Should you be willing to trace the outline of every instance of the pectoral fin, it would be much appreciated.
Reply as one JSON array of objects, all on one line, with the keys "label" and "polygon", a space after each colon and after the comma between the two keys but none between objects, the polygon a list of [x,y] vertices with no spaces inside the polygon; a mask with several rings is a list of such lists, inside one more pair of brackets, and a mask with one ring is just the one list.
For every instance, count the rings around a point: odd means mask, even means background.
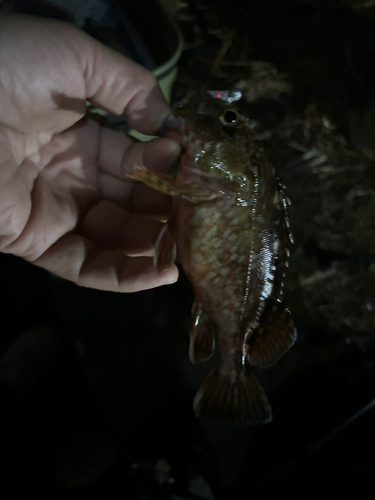
[{"label": "pectoral fin", "polygon": [[296,330],[289,311],[288,311],[280,300],[269,299],[269,302],[261,318],[259,325],[254,332],[248,341],[247,352],[247,361],[253,366],[261,368],[265,368],[274,364],[294,343],[296,339]]},{"label": "pectoral fin", "polygon": [[210,358],[213,355],[215,344],[213,328],[207,313],[202,309],[202,305],[198,302],[196,302],[193,307],[192,316],[192,322],[190,338],[190,342],[189,357],[191,362],[194,363],[200,362]]},{"label": "pectoral fin", "polygon": [[171,267],[174,262],[176,258],[176,245],[172,235],[167,224],[165,224],[160,233],[156,243],[154,263],[158,271],[160,272]]},{"label": "pectoral fin", "polygon": [[134,164],[132,174],[128,175],[129,178],[137,180],[143,183],[161,193],[172,196],[177,196],[186,200],[194,204],[215,199],[219,195],[208,189],[203,189],[196,185],[192,184],[182,188],[177,186],[175,180],[171,177],[163,173],[150,171],[145,167]]}]

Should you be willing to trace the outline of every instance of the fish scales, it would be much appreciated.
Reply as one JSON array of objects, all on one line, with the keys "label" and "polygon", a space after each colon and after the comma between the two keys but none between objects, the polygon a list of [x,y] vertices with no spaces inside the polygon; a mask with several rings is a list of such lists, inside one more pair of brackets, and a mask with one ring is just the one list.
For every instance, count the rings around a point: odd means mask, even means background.
[{"label": "fish scales", "polygon": [[156,260],[164,266],[171,264],[175,253],[173,247],[176,243],[181,264],[194,289],[195,297],[191,335],[190,357],[193,362],[202,361],[212,356],[216,343],[219,351],[219,365],[206,377],[194,400],[194,410],[198,416],[242,424],[268,423],[272,417],[270,405],[264,392],[251,370],[251,366],[265,368],[276,362],[295,341],[296,333],[289,311],[282,304],[282,289],[288,253],[289,233],[284,199],[275,172],[254,140],[247,120],[226,102],[207,94],[199,94],[187,103],[176,109],[165,125],[165,134],[177,139],[182,144],[183,152],[175,179],[149,172],[143,167],[134,167],[133,177],[160,191],[174,196],[172,216],[156,250]]}]

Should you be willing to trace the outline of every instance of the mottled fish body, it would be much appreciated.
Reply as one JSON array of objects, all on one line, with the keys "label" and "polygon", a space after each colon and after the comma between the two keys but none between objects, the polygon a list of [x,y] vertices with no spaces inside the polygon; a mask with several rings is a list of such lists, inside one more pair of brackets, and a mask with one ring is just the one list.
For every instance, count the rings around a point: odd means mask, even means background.
[{"label": "mottled fish body", "polygon": [[160,191],[174,196],[173,212],[167,228],[159,239],[156,251],[157,266],[160,270],[172,264],[176,244],[182,266],[194,289],[195,296],[190,347],[190,359],[194,362],[202,361],[212,356],[216,343],[220,354],[218,366],[207,377],[198,391],[194,401],[196,415],[223,421],[245,424],[267,423],[272,419],[271,408],[262,388],[251,371],[251,366],[265,368],[275,363],[295,341],[296,332],[288,311],[282,303],[283,280],[289,252],[289,234],[285,200],[273,168],[254,139],[247,120],[240,115],[228,101],[205,93],[198,95],[174,111],[174,117],[166,121],[166,133],[181,141],[183,152],[176,179],[147,171],[144,167],[134,166],[133,177]]}]

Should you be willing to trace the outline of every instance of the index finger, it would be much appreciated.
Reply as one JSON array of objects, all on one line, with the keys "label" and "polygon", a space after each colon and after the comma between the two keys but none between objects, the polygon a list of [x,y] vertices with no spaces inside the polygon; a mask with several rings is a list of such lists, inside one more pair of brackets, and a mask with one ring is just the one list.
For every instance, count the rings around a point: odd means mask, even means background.
[{"label": "index finger", "polygon": [[165,118],[171,111],[154,76],[147,70],[138,64],[81,32],[83,38],[85,42],[84,46],[76,45],[74,49],[81,63],[86,84],[87,99],[96,106],[113,114],[118,115],[124,114],[129,125],[140,132],[149,135],[155,135]]}]

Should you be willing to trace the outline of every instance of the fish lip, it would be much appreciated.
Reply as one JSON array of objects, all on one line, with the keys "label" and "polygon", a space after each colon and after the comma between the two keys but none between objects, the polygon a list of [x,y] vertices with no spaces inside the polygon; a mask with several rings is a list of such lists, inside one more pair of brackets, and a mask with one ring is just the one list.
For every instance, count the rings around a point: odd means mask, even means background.
[{"label": "fish lip", "polygon": [[212,172],[206,172],[200,169],[196,162],[189,157],[188,153],[186,153],[189,159],[188,161],[183,164],[182,165],[182,169],[185,173],[189,174],[193,174],[206,180],[214,182],[219,180],[220,184],[223,180],[220,176],[216,175]]},{"label": "fish lip", "polygon": [[213,182],[217,181],[224,189],[225,185],[227,188],[233,185],[237,187],[236,192],[240,192],[247,193],[250,191],[248,186],[245,187],[241,186],[241,182],[236,179],[225,179],[218,175],[216,175],[212,172],[205,172],[194,166],[185,164],[182,168],[186,173],[193,174],[206,179]]},{"label": "fish lip", "polygon": [[196,167],[183,165],[185,166],[183,168],[186,172],[196,174],[199,176],[204,177],[211,179],[220,179],[219,176],[216,176],[209,172],[205,172],[198,168]]}]

